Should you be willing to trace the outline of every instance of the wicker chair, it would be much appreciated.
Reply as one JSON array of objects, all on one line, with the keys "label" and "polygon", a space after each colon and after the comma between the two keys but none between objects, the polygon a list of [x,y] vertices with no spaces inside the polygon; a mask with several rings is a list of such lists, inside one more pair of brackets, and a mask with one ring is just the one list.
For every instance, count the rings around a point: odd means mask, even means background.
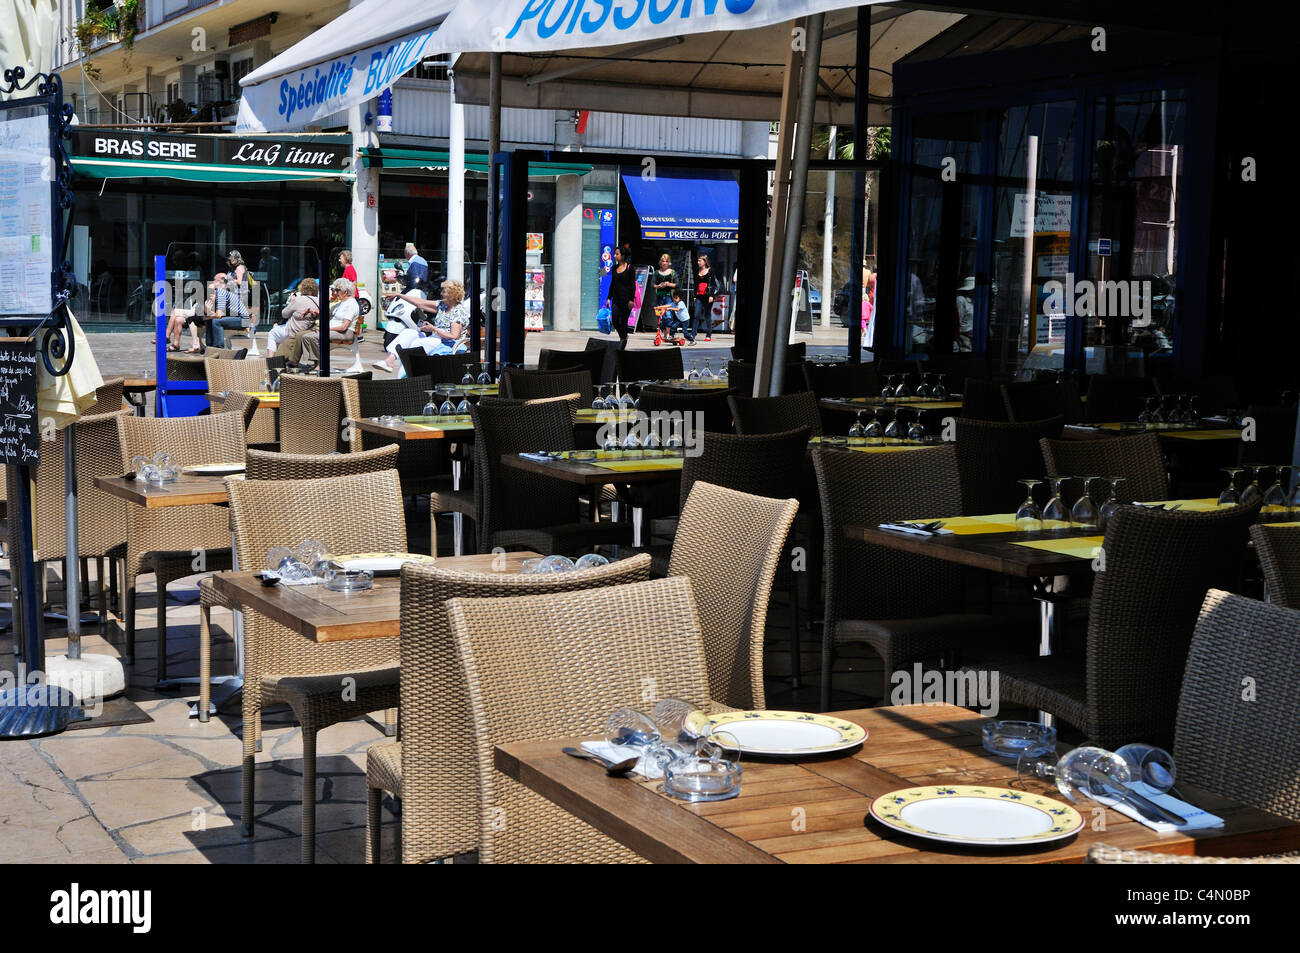
[{"label": "wicker chair", "polygon": [[615,373],[617,378],[625,382],[640,381],[658,381],[679,380],[685,377],[682,355],[679,349],[674,348],[646,350],[621,350],[615,353]]},{"label": "wicker chair", "polygon": [[1249,529],[1264,576],[1266,597],[1271,604],[1291,609],[1300,609],[1300,526],[1270,526],[1266,524],[1256,524]]},{"label": "wicker chair", "polygon": [[590,374],[592,383],[603,383],[606,355],[604,350],[589,350],[573,351],[542,348],[539,355],[538,369],[542,371],[572,370],[579,369],[585,370]]},{"label": "wicker chair", "polygon": [[[242,822],[244,836],[252,836],[254,825],[255,753],[260,736],[260,716],[265,707],[278,703],[289,703],[302,727],[302,862],[313,863],[315,850],[316,732],[330,724],[398,706],[399,644],[395,637],[316,643],[257,613],[246,613],[243,706],[243,751]],[[407,548],[399,482],[394,470],[314,480],[272,481],[228,481],[230,514],[240,566],[262,565],[268,550],[289,540],[320,539],[330,552],[403,551]],[[340,678],[355,678],[355,690],[350,699],[340,689]]]},{"label": "wicker chair", "polygon": [[[127,548],[125,577],[126,661],[133,661],[135,653],[136,605],[136,577],[152,568],[156,574],[158,615],[157,679],[167,678],[167,628],[166,595],[168,583],[201,571],[208,572],[231,568],[231,559],[229,514],[223,506],[206,505],[148,508],[132,505],[127,508]],[[125,415],[117,417],[121,472],[130,470],[130,461],[137,455],[151,456],[164,449],[185,465],[241,461],[245,460],[245,436],[242,420],[231,413],[177,418],[144,418]],[[199,557],[202,570],[194,568]]]},{"label": "wicker chair", "polygon": [[1047,420],[1012,423],[961,418],[956,421],[955,442],[962,495],[962,514],[967,515],[1014,513],[1024,498],[1019,479],[1044,476],[1045,466],[1039,440],[1046,438],[1059,438],[1065,418],[1058,416]]},{"label": "wicker chair", "polygon": [[531,371],[515,368],[507,368],[501,373],[500,396],[511,399],[530,400],[558,397],[576,393],[582,401],[590,402],[592,391],[592,377],[586,370],[540,371]]},{"label": "wicker chair", "polygon": [[968,378],[963,382],[961,417],[968,419],[1001,422],[1009,422],[1007,406],[1004,399],[1001,385],[990,381],[977,378]]},{"label": "wicker chair", "polygon": [[224,348],[213,346],[204,348],[202,356],[199,360],[204,361],[210,359],[241,360],[245,359],[248,353],[248,348]]},{"label": "wicker chair", "polygon": [[761,709],[766,707],[763,677],[763,654],[768,602],[798,505],[795,499],[782,500],[748,494],[696,481],[683,508],[668,567],[668,576],[689,576],[695,591],[707,662],[710,698],[737,709]]},{"label": "wicker chair", "polygon": [[245,438],[247,444],[249,431],[260,404],[260,399],[244,392],[232,392],[218,402],[215,398],[212,402],[214,413],[232,413],[240,417],[245,431]]},{"label": "wicker chair", "polygon": [[[1178,765],[1179,781],[1295,821],[1300,821],[1300,738],[1293,729],[1300,719],[1300,699],[1292,689],[1300,679],[1300,612],[1215,590],[1208,593],[1201,608],[1183,674],[1173,750]],[[1253,675],[1259,683],[1257,695],[1243,701],[1243,675]]]},{"label": "wicker chair", "polygon": [[1076,385],[1069,380],[1060,382],[1027,381],[1005,383],[1002,387],[1008,421],[1017,422],[1046,419],[1057,415],[1064,416],[1066,423],[1076,423],[1081,417],[1081,406]]},{"label": "wicker chair", "polygon": [[1089,422],[1134,421],[1143,410],[1145,398],[1155,396],[1157,392],[1154,379],[1119,375],[1093,374],[1089,381],[1086,402],[1084,406],[1084,419]]},{"label": "wicker chair", "polygon": [[[105,595],[105,561],[115,561],[125,556],[127,536],[126,502],[93,486],[96,476],[121,476],[123,471],[118,438],[117,420],[134,412],[122,409],[110,412],[83,416],[73,424],[76,443],[78,499],[78,544],[80,559],[97,559],[97,583],[101,635],[106,629],[108,613]],[[40,463],[34,469],[35,485],[33,523],[33,557],[39,566],[38,579],[45,580],[44,563],[66,559],[66,484],[62,432],[57,441],[44,446]],[[16,494],[17,467],[6,467],[5,485],[9,499]],[[10,534],[17,529],[17,521],[9,520]],[[10,552],[17,552],[16,540],[10,539]]]},{"label": "wicker chair", "polygon": [[367,752],[367,862],[379,862],[382,791],[389,791],[402,799],[400,854],[403,863],[420,863],[478,851],[480,842],[476,764],[466,684],[448,622],[446,602],[453,598],[516,597],[575,591],[647,581],[650,557],[642,555],[591,570],[549,575],[459,571],[432,567],[405,567],[402,578],[401,693],[403,716],[403,740],[371,746]]},{"label": "wicker chair", "polygon": [[710,707],[702,638],[690,581],[680,577],[572,593],[497,599],[452,599],[447,605],[450,625],[467,682],[479,789],[480,863],[634,862],[639,857],[557,805],[495,770],[494,746],[572,736],[600,736],[609,712],[643,697],[647,677],[653,680],[656,697],[675,697]]},{"label": "wicker chair", "polygon": [[819,398],[877,396],[882,392],[875,363],[851,362],[825,365],[805,362],[802,366],[806,386]]},{"label": "wicker chair", "polygon": [[84,411],[83,416],[96,416],[107,413],[115,413],[124,407],[124,393],[125,377],[107,377],[101,386],[96,389],[96,401],[92,406]]},{"label": "wicker chair", "polygon": [[970,666],[1000,672],[1001,703],[1048,711],[1079,729],[1094,743],[1110,749],[1136,739],[1166,746],[1173,737],[1187,651],[1206,590],[1237,582],[1241,563],[1234,555],[1244,547],[1248,530],[1259,508],[1238,506],[1211,512],[1155,511],[1122,506],[1109,524],[1103,541],[1104,569],[1096,574],[1089,613],[1085,659],[1060,654],[1039,658],[1003,655]]},{"label": "wicker chair", "polygon": [[[728,364],[727,384],[735,393],[747,397],[753,397],[757,370],[756,364],[752,361],[731,360]],[[806,390],[808,386],[806,377],[803,370],[804,361],[790,361],[785,365],[781,392],[784,396]]]},{"label": "wicker chair", "polygon": [[[213,392],[226,392],[230,394],[261,390],[270,372],[265,358],[237,360],[214,359],[208,356],[205,363],[209,390]],[[248,442],[255,444],[268,444],[276,441],[276,412],[274,408],[264,406],[255,413],[253,422],[248,428]]]},{"label": "wicker chair", "polygon": [[327,454],[343,448],[343,407],[342,396],[343,382],[337,378],[290,374],[280,376],[280,451],[292,454]]},{"label": "wicker chair", "polygon": [[395,446],[386,446],[356,453],[312,455],[250,450],[247,455],[246,479],[252,481],[283,480],[321,480],[350,475],[378,472],[395,469],[400,449]]},{"label": "wicker chair", "polygon": [[683,414],[702,413],[704,430],[711,433],[733,433],[732,413],[728,398],[740,392],[733,389],[706,389],[698,392],[653,385],[647,385],[639,393],[639,409],[645,414],[679,412]]},{"label": "wicker chair", "polygon": [[748,435],[778,433],[802,427],[808,428],[813,436],[822,436],[821,419],[817,396],[813,391],[802,391],[791,394],[774,397],[744,397],[733,394],[729,398],[729,405],[732,413],[737,434]]},{"label": "wicker chair", "polygon": [[1048,476],[1085,476],[1125,477],[1125,482],[1119,485],[1115,498],[1122,502],[1167,500],[1171,491],[1158,435],[1149,433],[1091,440],[1053,440],[1045,437],[1039,442]]},{"label": "wicker chair", "polygon": [[166,358],[167,375],[169,381],[206,381],[206,372],[203,359],[200,355],[179,354],[169,353]]},{"label": "wicker chair", "polygon": [[624,524],[581,522],[579,502],[581,487],[544,475],[508,467],[501,461],[504,455],[538,450],[539,446],[555,450],[575,449],[573,418],[575,404],[565,398],[515,406],[479,403],[470,407],[475,433],[474,456],[475,470],[474,491],[478,552],[488,552],[495,547],[532,549],[539,552],[578,555],[597,545],[630,542],[630,527]]},{"label": "wicker chair", "polygon": [[462,379],[468,355],[430,355],[421,347],[399,349],[398,355],[408,377],[428,377],[435,384],[448,384],[458,382]]},{"label": "wicker chair", "polygon": [[[960,491],[955,447],[945,446],[908,452],[872,454],[818,447],[812,450],[823,515],[826,588],[822,662],[821,710],[830,710],[833,666],[838,646],[858,642],[869,646],[881,656],[886,690],[895,669],[919,661],[948,658],[953,652],[1010,629],[1007,618],[959,613],[963,588],[960,566],[846,538],[844,528],[858,523],[870,526],[893,519],[939,516],[959,511]],[[870,566],[870,583],[864,586],[862,572]]]},{"label": "wicker chair", "polygon": [[[368,450],[397,443],[399,450],[397,469],[401,477],[403,496],[417,496],[451,489],[450,462],[446,442],[441,440],[421,441],[395,441],[391,438],[361,431],[360,448]],[[374,417],[387,414],[420,415],[427,401],[426,392],[434,386],[427,376],[398,379],[360,380],[348,385],[356,388],[356,412],[347,414],[351,418]]]}]

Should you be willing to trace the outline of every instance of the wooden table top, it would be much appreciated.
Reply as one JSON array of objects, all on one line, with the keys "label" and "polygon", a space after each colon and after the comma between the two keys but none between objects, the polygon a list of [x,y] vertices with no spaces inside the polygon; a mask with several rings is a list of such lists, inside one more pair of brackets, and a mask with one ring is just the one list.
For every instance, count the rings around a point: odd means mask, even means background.
[{"label": "wooden table top", "polygon": [[1239,805],[1224,798],[1180,785],[1187,800],[1224,818],[1224,828],[1160,834],[1119,813],[1087,801],[1078,804],[1086,825],[1075,837],[1033,848],[987,848],[950,845],[910,837],[866,819],[871,801],[898,789],[939,784],[1015,787],[1060,799],[1054,785],[1016,778],[1016,764],[985,752],[979,734],[984,717],[949,705],[913,705],[836,713],[868,729],[867,742],[849,753],[804,761],[753,760],[745,762],[741,794],[731,800],[692,804],[659,793],[660,782],[610,778],[598,766],[561,753],[562,746],[579,744],[578,739],[510,744],[495,747],[495,767],[652,861],[684,863],[1021,863],[1082,862],[1089,848],[1097,843],[1168,853],[1234,857],[1300,848],[1300,827],[1284,818]]},{"label": "wooden table top", "polygon": [[352,418],[353,425],[360,430],[398,440],[456,439],[473,435],[473,427],[466,418],[454,418],[449,422],[434,424],[403,423],[399,424],[381,424],[377,418]]},{"label": "wooden table top", "polygon": [[1074,425],[1076,430],[1090,429],[1128,435],[1136,433],[1155,433],[1159,438],[1198,441],[1240,441],[1242,436],[1241,428],[1214,426],[1202,426],[1194,428],[1160,428],[1140,430],[1124,428],[1137,428],[1139,424],[1122,422],[1104,422],[1091,425]]},{"label": "wooden table top", "polygon": [[854,524],[845,527],[844,533],[849,538],[1020,578],[1037,578],[1059,575],[1077,575],[1092,572],[1092,562],[1089,558],[1014,545],[1019,541],[1067,540],[1100,535],[1096,529],[1071,528],[1045,531],[966,535],[959,534],[930,536],[910,534],[882,529],[875,525]]},{"label": "wooden table top", "polygon": [[[234,571],[213,574],[213,583],[218,591],[241,608],[259,613],[316,642],[328,642],[398,636],[400,627],[400,576],[377,576],[371,589],[352,593],[334,592],[321,585],[299,586],[264,586],[254,571]],[[444,568],[476,572],[520,572],[524,560],[540,555],[530,551],[438,558],[437,565]]]},{"label": "wooden table top", "polygon": [[[675,458],[676,466],[670,467],[665,465],[668,458],[658,458],[645,461],[646,466],[627,469],[614,469],[598,466],[595,461],[562,459],[540,460],[528,458],[518,454],[505,454],[501,459],[505,465],[584,486],[596,486],[614,483],[639,483],[669,480],[681,474],[682,458]],[[629,466],[637,461],[628,461]]]},{"label": "wooden table top", "polygon": [[208,504],[226,504],[228,500],[225,481],[229,479],[243,479],[242,474],[226,476],[198,476],[182,472],[178,482],[160,485],[121,476],[105,477],[95,477],[94,484],[97,488],[134,504],[149,508],[154,508]]},{"label": "wooden table top", "polygon": [[123,385],[124,392],[146,392],[156,390],[157,386],[157,379],[135,378],[126,378]]}]

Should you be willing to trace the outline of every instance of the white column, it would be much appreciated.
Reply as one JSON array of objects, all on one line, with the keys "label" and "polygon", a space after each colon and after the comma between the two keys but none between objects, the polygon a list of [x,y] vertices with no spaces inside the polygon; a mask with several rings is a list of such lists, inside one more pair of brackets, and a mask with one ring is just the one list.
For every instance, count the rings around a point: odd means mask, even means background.
[{"label": "white column", "polygon": [[577,331],[581,325],[582,247],[582,202],[583,190],[581,177],[576,175],[561,175],[555,179],[555,218],[552,277],[547,293],[552,296],[552,324],[554,330]]},{"label": "white column", "polygon": [[[348,125],[352,138],[352,157],[350,170],[355,176],[351,193],[351,219],[349,243],[358,277],[359,292],[371,301],[372,308],[380,308],[378,270],[378,215],[379,177],[376,170],[364,167],[358,151],[364,147],[377,147],[379,143],[373,124],[369,128],[364,123],[365,112],[375,110],[374,101],[366,101],[348,110]],[[368,198],[374,195],[375,207],[370,207]]]},{"label": "white column", "polygon": [[449,137],[447,252],[446,274],[449,279],[464,281],[465,261],[465,201],[464,197],[465,181],[465,127],[464,106],[456,101],[454,75],[449,90],[450,104]]}]

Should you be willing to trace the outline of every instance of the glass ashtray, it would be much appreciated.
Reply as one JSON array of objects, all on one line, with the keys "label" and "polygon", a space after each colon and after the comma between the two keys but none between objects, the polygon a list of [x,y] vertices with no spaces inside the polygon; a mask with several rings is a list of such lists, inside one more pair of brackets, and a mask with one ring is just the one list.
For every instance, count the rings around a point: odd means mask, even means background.
[{"label": "glass ashtray", "polygon": [[340,568],[330,568],[325,571],[324,587],[333,591],[347,592],[369,590],[373,585],[373,573],[368,570],[351,570]]},{"label": "glass ashtray", "polygon": [[725,800],[740,794],[743,769],[739,763],[723,760],[714,760],[693,756],[672,761],[664,769],[663,789],[665,793],[675,798],[695,802]]},{"label": "glass ashtray", "polygon": [[1056,728],[1037,722],[1002,720],[995,720],[985,724],[982,729],[983,745],[988,752],[1004,757],[1017,758],[1026,755],[1035,757],[1050,754],[1055,750],[1057,735]]}]

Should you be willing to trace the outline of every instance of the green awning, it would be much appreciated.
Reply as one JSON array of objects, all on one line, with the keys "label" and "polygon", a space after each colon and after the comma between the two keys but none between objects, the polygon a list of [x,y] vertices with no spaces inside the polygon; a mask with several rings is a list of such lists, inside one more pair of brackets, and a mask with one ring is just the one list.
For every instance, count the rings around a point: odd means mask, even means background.
[{"label": "green awning", "polygon": [[351,180],[354,175],[333,169],[242,168],[225,165],[148,161],[125,158],[97,158],[74,156],[71,160],[75,172],[90,177],[105,179],[151,177],[164,177],[188,181],[211,182],[260,182],[327,179]]},{"label": "green awning", "polygon": [[[446,170],[450,165],[450,153],[444,149],[429,149],[386,147],[378,148],[364,147],[359,150],[365,167],[392,169],[396,168]],[[529,163],[529,176],[585,175],[593,170],[593,165],[573,162],[542,161]],[[465,156],[465,171],[487,174],[489,170],[488,155],[481,152],[467,152]]]}]

